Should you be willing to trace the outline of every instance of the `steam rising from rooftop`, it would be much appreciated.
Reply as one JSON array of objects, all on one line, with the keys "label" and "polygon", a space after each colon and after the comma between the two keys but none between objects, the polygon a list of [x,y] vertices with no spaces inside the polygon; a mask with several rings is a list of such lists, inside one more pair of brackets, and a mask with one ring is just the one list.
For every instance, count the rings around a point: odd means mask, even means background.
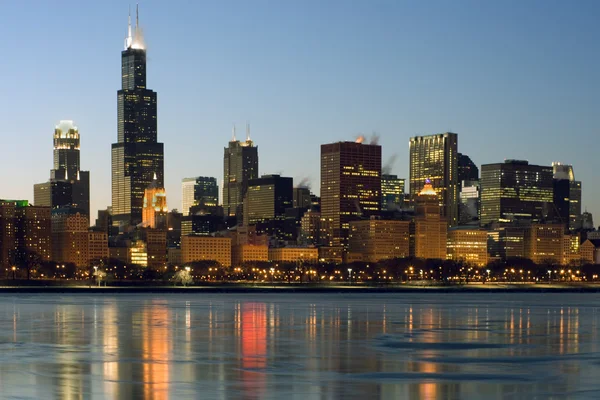
[{"label": "steam rising from rooftop", "polygon": [[308,177],[303,177],[297,185],[296,187],[299,188],[305,188],[310,190],[311,189],[311,185],[310,180]]},{"label": "steam rising from rooftop", "polygon": [[382,168],[382,174],[386,174],[387,175],[391,174],[392,168],[397,158],[397,154],[393,154],[387,161],[383,167]]}]

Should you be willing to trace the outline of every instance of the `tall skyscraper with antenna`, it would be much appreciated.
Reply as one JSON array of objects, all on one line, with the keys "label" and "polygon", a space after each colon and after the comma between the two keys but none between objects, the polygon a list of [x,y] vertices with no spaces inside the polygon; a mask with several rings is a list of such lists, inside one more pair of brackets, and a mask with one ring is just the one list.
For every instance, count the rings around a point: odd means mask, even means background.
[{"label": "tall skyscraper with antenna", "polygon": [[142,214],[144,191],[152,183],[155,173],[157,178],[155,185],[164,188],[164,145],[157,141],[157,94],[146,87],[146,51],[143,35],[139,23],[139,13],[136,8],[136,26],[132,32],[131,17],[129,17],[128,32],[125,42],[125,48],[121,54],[122,66],[121,70],[122,88],[118,92],[118,141],[112,145],[112,202],[113,224],[121,226],[137,225],[142,222]]},{"label": "tall skyscraper with antenna", "polygon": [[243,204],[243,200],[248,188],[248,180],[258,178],[258,149],[250,138],[250,129],[247,123],[246,130],[246,140],[242,142],[236,139],[235,125],[233,129],[233,136],[227,147],[224,148],[224,170],[223,193],[223,207],[225,216],[237,216],[238,223],[242,223]]}]

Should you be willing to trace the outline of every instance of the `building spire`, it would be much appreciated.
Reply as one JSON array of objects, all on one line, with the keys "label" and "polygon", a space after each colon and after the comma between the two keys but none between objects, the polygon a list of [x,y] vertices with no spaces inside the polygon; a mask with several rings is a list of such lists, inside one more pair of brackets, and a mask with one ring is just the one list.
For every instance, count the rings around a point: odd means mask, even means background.
[{"label": "building spire", "polygon": [[136,3],[136,27],[135,25],[136,35],[138,30],[139,24],[139,3]]},{"label": "building spire", "polygon": [[126,50],[131,47],[131,46],[133,42],[132,30],[131,23],[131,10],[129,5],[128,22],[128,32],[127,36],[125,40],[125,50]]},{"label": "building spire", "polygon": [[232,130],[233,137],[232,140],[234,143],[236,140],[236,127],[234,123]]},{"label": "building spire", "polygon": [[250,125],[247,121],[246,126],[246,141],[250,142]]}]

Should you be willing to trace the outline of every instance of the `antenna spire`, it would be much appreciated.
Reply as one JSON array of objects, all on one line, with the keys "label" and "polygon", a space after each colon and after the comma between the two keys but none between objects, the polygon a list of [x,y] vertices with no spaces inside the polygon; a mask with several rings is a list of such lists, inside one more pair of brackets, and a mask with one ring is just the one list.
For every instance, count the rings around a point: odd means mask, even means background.
[{"label": "antenna spire", "polygon": [[139,3],[136,3],[136,34],[139,26]]},{"label": "antenna spire", "polygon": [[127,36],[125,40],[125,50],[126,50],[131,47],[133,40],[131,22],[131,8],[129,5],[128,22],[128,32]]},{"label": "antenna spire", "polygon": [[246,126],[246,141],[250,141],[250,125],[247,121]]},{"label": "antenna spire", "polygon": [[236,128],[234,123],[232,130],[233,136],[232,142],[233,140],[235,143],[236,139]]}]

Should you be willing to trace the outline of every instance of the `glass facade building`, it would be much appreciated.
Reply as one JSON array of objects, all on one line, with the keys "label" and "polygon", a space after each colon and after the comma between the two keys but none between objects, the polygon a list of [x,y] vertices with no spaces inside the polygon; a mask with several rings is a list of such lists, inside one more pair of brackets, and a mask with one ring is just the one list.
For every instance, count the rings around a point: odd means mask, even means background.
[{"label": "glass facade building", "polygon": [[580,181],[576,181],[574,174],[573,167],[570,165],[553,162],[552,166],[553,170],[554,188],[554,203],[558,213],[561,218],[561,222],[568,226],[569,230],[574,231],[581,228],[581,198],[582,194]]},{"label": "glass facade building", "polygon": [[121,67],[122,88],[117,92],[118,141],[112,145],[112,200],[113,224],[119,226],[136,225],[142,222],[142,213],[144,193],[156,175],[157,187],[164,187],[164,144],[157,141],[157,94],[146,87],[146,52],[136,26],[136,35],[127,37],[125,50],[121,52]]},{"label": "glass facade building", "polygon": [[218,204],[218,187],[216,178],[212,177],[203,177],[184,178],[182,181],[182,213],[185,217],[190,214],[190,208],[194,206],[198,206],[210,208],[215,208]]},{"label": "glass facade building", "polygon": [[527,161],[513,160],[508,160],[503,163],[490,164],[482,165],[481,174],[481,199],[480,222],[482,226],[495,222],[513,222],[519,220],[527,220],[533,222],[538,222],[555,216],[553,200],[553,169],[549,166],[530,165]]},{"label": "glass facade building", "polygon": [[428,179],[435,189],[440,203],[442,216],[445,217],[449,226],[454,226],[458,224],[458,164],[457,159],[458,137],[456,133],[446,133],[424,136],[418,136],[410,138],[410,197],[414,200],[424,187]]},{"label": "glass facade building", "polygon": [[405,179],[399,178],[395,175],[387,174],[382,174],[381,179],[381,209],[386,210],[393,211],[397,209],[402,208],[404,200],[405,183]]},{"label": "glass facade building", "polygon": [[328,245],[335,247],[342,246],[347,247],[350,227],[350,221],[356,220],[373,215],[378,215],[381,209],[381,171],[382,167],[381,146],[356,142],[339,142],[330,144],[321,144],[321,216],[323,220],[323,226],[327,226]]}]

